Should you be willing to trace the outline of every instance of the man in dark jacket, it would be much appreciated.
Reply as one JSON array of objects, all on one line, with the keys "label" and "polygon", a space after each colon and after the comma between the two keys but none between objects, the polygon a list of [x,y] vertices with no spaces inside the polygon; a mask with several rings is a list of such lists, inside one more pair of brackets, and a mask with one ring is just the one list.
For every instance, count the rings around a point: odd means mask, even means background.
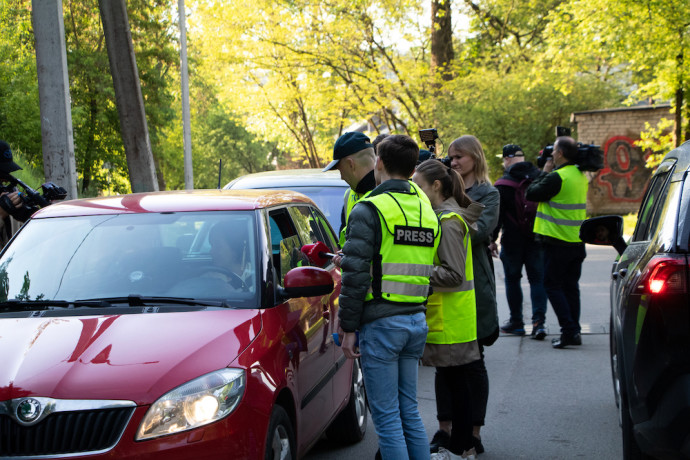
[{"label": "man in dark jacket", "polygon": [[[419,411],[416,395],[419,360],[423,354],[428,328],[425,317],[425,305],[429,291],[429,279],[440,237],[440,224],[424,192],[408,180],[415,168],[420,149],[409,136],[392,135],[378,145],[374,172],[378,186],[354,205],[348,221],[346,240],[343,250],[339,318],[343,353],[350,359],[360,357],[371,414],[378,436],[381,456],[384,460],[406,458],[429,459],[429,443]],[[355,331],[359,331],[360,356],[357,348]]]},{"label": "man in dark jacket", "polygon": [[[544,262],[541,244],[535,241],[532,228],[534,215],[526,209],[523,186],[532,181],[540,175],[540,170],[526,159],[519,145],[509,144],[503,147],[503,163],[505,171],[504,176],[494,184],[500,194],[500,202],[499,221],[493,239],[496,240],[501,229],[501,243],[500,258],[504,266],[506,294],[511,316],[500,329],[506,334],[525,335],[523,316],[523,294],[521,286],[522,270],[524,265],[530,287],[530,295],[532,307],[532,338],[542,340],[546,337],[545,316],[547,305],[547,297],[543,282],[544,276]],[[521,199],[516,199],[519,193]]]},{"label": "man in dark jacket", "polygon": [[558,137],[554,144],[552,156],[546,161],[543,174],[532,183],[527,190],[526,199],[539,202],[535,221],[534,230],[544,247],[545,273],[544,283],[548,297],[561,326],[561,337],[552,340],[552,346],[557,349],[572,345],[581,345],[579,278],[581,274],[582,264],[586,256],[585,244],[579,239],[579,228],[586,215],[588,180],[575,164],[578,154],[578,146],[572,137]]}]

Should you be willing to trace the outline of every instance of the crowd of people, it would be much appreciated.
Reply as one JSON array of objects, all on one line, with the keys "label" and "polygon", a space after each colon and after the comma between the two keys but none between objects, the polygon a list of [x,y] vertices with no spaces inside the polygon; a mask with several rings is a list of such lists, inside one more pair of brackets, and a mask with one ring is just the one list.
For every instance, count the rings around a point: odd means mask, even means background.
[{"label": "crowd of people", "polygon": [[[543,341],[547,335],[545,320],[548,298],[559,321],[561,335],[551,341],[554,349],[581,345],[579,279],[586,249],[578,236],[579,225],[585,217],[587,180],[575,163],[578,144],[570,137],[558,137],[541,171],[529,162],[518,144],[508,144],[503,149],[504,176],[492,185],[486,156],[479,140],[470,134],[457,138],[448,146],[448,157],[440,161],[406,135],[379,135],[373,142],[362,132],[347,132],[334,145],[333,160],[324,170],[337,169],[350,188],[344,198],[340,236],[342,252],[333,259],[343,272],[338,326],[345,357],[360,360],[372,418],[380,442],[376,459],[445,459],[474,458],[485,451],[481,438],[489,394],[489,380],[483,350],[494,343],[501,333],[526,335],[522,311],[523,297],[520,281],[525,266],[532,305],[531,338]],[[429,441],[417,405],[418,363],[434,367],[438,429]],[[501,256],[510,318],[499,328],[493,257]]]}]

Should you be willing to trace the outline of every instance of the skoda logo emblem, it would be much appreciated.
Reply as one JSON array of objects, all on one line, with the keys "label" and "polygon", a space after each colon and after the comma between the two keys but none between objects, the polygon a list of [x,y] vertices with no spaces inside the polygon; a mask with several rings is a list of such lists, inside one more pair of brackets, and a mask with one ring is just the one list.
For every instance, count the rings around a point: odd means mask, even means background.
[{"label": "skoda logo emblem", "polygon": [[28,398],[19,403],[16,412],[17,418],[21,421],[25,423],[30,423],[36,421],[40,416],[42,411],[42,407],[40,402],[33,398]]}]

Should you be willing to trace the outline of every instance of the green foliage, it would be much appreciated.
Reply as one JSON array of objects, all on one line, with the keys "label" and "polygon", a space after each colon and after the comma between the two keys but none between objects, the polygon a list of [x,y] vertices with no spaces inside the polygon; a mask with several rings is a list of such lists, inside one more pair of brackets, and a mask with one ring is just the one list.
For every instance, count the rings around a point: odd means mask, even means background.
[{"label": "green foliage", "polygon": [[524,65],[507,74],[488,68],[481,68],[448,84],[438,106],[439,131],[446,145],[459,136],[472,133],[481,141],[490,167],[490,174],[494,180],[502,174],[501,153],[502,146],[509,143],[520,144],[528,160],[535,161],[539,151],[546,145],[555,142],[555,125],[569,126],[569,119],[572,112],[615,103],[618,96],[616,90],[596,79],[584,76],[573,81],[570,93],[565,93],[559,89],[562,83],[557,76],[549,74],[538,76],[530,66]]},{"label": "green foliage", "polygon": [[644,151],[649,153],[646,161],[646,166],[654,170],[661,162],[666,153],[674,148],[674,139],[673,132],[669,129],[675,124],[673,120],[662,118],[656,126],[652,126],[647,122],[645,125],[645,129],[640,135],[640,139],[634,143]]},{"label": "green foliage", "polygon": [[28,0],[3,0],[0,4],[0,138],[8,142],[14,150],[23,152],[23,157],[27,164],[42,169],[41,133],[34,41]]}]

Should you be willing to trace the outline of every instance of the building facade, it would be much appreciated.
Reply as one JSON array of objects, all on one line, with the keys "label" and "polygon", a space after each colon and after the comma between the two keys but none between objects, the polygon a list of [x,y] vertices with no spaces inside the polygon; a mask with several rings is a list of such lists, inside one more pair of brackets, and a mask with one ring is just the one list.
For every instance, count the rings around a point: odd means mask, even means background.
[{"label": "building facade", "polygon": [[654,127],[663,118],[673,118],[669,104],[644,106],[576,112],[571,115],[571,123],[576,126],[578,142],[600,145],[604,155],[604,168],[596,173],[591,173],[587,207],[588,215],[617,214],[622,215],[637,212],[653,170],[644,167],[648,154],[633,143],[640,139],[640,133],[645,130],[645,122]]}]

